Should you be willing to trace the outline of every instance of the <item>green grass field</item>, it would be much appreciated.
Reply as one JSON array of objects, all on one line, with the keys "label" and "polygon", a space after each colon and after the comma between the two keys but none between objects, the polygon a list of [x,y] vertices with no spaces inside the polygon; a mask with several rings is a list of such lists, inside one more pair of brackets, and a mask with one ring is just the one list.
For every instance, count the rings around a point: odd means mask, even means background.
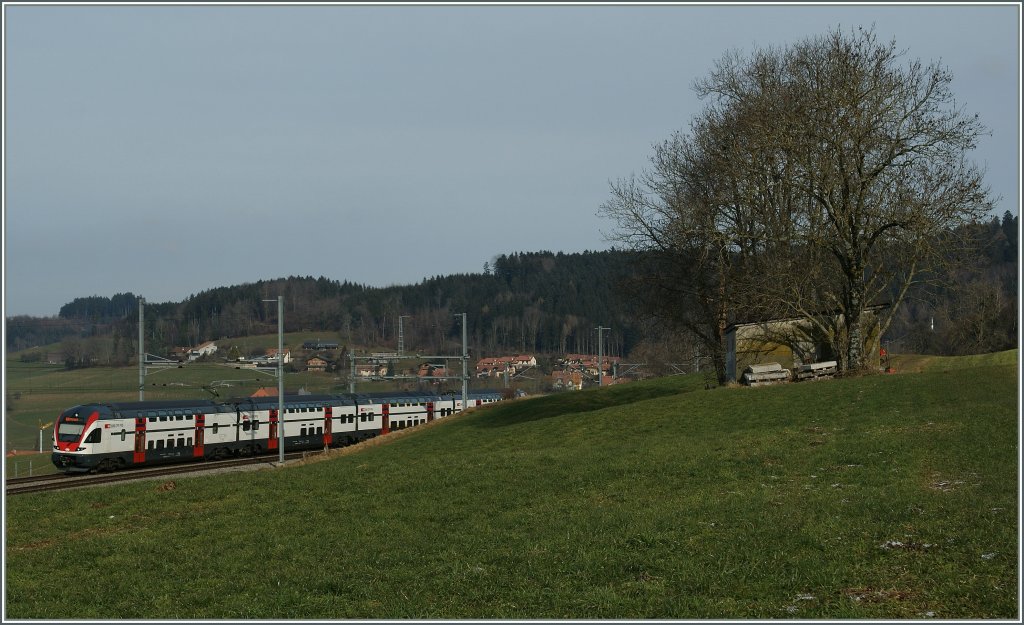
[{"label": "green grass field", "polygon": [[41,475],[54,474],[58,471],[51,461],[51,454],[48,452],[23,455],[9,456],[5,458],[6,477],[23,477]]},{"label": "green grass field", "polygon": [[273,470],[11,497],[7,501],[6,617],[17,619],[435,619],[706,619],[1016,619],[1018,615],[1018,445],[1017,354],[1008,365],[1005,355],[916,374],[875,376],[768,387],[702,390],[702,379],[682,377],[499,404],[315,462]]}]

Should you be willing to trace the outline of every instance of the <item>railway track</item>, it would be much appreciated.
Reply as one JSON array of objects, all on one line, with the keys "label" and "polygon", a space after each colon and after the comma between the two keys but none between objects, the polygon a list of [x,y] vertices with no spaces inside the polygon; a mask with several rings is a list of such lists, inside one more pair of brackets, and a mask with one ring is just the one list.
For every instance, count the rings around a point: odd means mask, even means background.
[{"label": "railway track", "polygon": [[[7,496],[35,492],[64,490],[89,486],[146,479],[161,478],[176,474],[212,472],[229,468],[272,464],[278,461],[277,453],[263,456],[215,461],[203,461],[159,467],[128,469],[111,473],[69,475],[64,473],[30,477],[6,479],[5,490]],[[285,454],[285,461],[299,459],[312,455],[310,451]]]}]

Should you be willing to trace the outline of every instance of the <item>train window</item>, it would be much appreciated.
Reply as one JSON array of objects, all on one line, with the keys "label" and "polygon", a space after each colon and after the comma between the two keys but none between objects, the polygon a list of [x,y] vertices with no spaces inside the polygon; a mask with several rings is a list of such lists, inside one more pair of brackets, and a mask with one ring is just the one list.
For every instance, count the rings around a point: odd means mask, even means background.
[{"label": "train window", "polygon": [[323,428],[321,427],[317,427],[316,430],[316,434],[318,435],[322,435],[323,433]]},{"label": "train window", "polygon": [[186,414],[185,419],[189,421],[193,420],[193,415],[187,415]]},{"label": "train window", "polygon": [[126,440],[126,430],[124,429],[123,428],[120,434],[122,442]]},{"label": "train window", "polygon": [[212,427],[212,432],[213,434],[217,434],[219,426],[219,424],[215,423],[214,423]]},{"label": "train window", "polygon": [[184,416],[183,415],[179,415],[177,416],[176,417],[176,421],[180,421],[184,420]]},{"label": "train window", "polygon": [[102,431],[98,429],[94,429],[89,435],[84,442],[87,443],[96,443],[101,442],[101,435]]},{"label": "train window", "polygon": [[192,437],[188,437],[186,440],[186,446],[192,447],[191,446],[193,445],[193,441]]},{"label": "train window", "polygon": [[156,449],[159,450],[164,448],[164,442],[162,439],[156,441]]},{"label": "train window", "polygon": [[302,427],[300,431],[300,435],[302,436],[306,436],[307,432],[306,428],[304,427]]},{"label": "train window", "polygon": [[149,417],[149,422],[156,422],[156,417]]},{"label": "train window", "polygon": [[252,419],[252,424],[251,426],[253,430],[254,430],[258,429],[259,425],[259,421],[255,419],[253,421]]},{"label": "train window", "polygon": [[147,443],[147,449],[151,449],[150,450],[154,449],[154,442],[153,440],[149,440]]},{"label": "train window", "polygon": [[243,421],[243,431],[247,431],[246,432],[250,430],[250,423],[248,420],[244,420],[246,421]]}]

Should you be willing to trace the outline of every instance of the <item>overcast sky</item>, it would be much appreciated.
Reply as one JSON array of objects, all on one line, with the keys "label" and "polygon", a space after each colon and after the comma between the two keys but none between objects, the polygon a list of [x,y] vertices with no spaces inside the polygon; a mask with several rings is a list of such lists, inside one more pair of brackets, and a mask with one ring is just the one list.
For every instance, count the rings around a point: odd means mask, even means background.
[{"label": "overcast sky", "polygon": [[179,301],[206,289],[293,275],[312,275],[378,286],[413,283],[434,275],[477,272],[498,253],[545,250],[571,252],[609,248],[602,234],[612,225],[596,215],[612,181],[646,168],[654,144],[685,127],[702,106],[691,87],[726,50],[784,45],[837,27],[874,26],[883,40],[895,39],[910,59],[940,60],[952,70],[958,100],[992,129],[972,157],[988,168],[987,181],[1000,200],[997,213],[1019,211],[1020,133],[1019,5],[911,6],[271,6],[36,6],[4,4],[4,314],[56,315],[61,305],[77,297],[133,291],[152,302]]}]

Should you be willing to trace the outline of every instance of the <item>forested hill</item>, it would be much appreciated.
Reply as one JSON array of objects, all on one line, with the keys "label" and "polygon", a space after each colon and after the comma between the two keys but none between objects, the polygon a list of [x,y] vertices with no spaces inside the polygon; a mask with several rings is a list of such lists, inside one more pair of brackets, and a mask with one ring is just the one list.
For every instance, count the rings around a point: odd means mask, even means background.
[{"label": "forested hill", "polygon": [[[478,357],[522,352],[557,353],[597,353],[597,326],[607,327],[605,352],[626,357],[641,340],[641,312],[620,288],[634,266],[633,252],[605,251],[576,253],[532,252],[498,256],[479,273],[432,277],[413,285],[376,288],[326,278],[296,277],[211,289],[177,303],[146,304],[147,350],[156,354],[176,346],[192,346],[206,340],[277,332],[277,305],[261,301],[284,295],[286,331],[324,332],[322,337],[350,348],[396,349],[398,342],[398,319],[404,317],[405,348],[422,354],[451,355],[461,348],[461,320],[455,316],[466,312],[471,356]],[[971,227],[972,235],[954,238],[981,241],[951,273],[914,286],[886,335],[887,344],[894,352],[951,355],[1005,350],[1017,346],[1018,262],[1019,217],[1009,214]],[[70,343],[74,358],[101,364],[128,364],[135,356],[137,333],[137,297],[130,293],[79,298],[63,306],[57,318],[8,317],[6,343],[9,352],[74,339],[85,339]]]},{"label": "forested hill", "polygon": [[[597,326],[607,327],[605,349],[611,354],[626,354],[639,338],[635,313],[618,293],[631,268],[630,252],[610,251],[574,253],[532,252],[498,256],[479,273],[430,277],[417,284],[377,288],[319,277],[292,277],[213,289],[197,294],[180,303],[146,304],[147,351],[197,344],[207,340],[277,331],[277,307],[262,300],[285,296],[285,331],[322,331],[324,340],[333,340],[350,347],[397,347],[399,317],[403,315],[405,349],[422,353],[448,353],[461,342],[461,313],[467,313],[469,343],[475,357],[515,352],[597,352]],[[132,339],[137,335],[137,296],[124,292],[110,297],[79,298],[62,307],[59,318],[37,325],[26,319],[8,319],[8,350],[57,341],[69,335],[115,334],[124,354],[112,357],[113,361],[130,359]]]}]

